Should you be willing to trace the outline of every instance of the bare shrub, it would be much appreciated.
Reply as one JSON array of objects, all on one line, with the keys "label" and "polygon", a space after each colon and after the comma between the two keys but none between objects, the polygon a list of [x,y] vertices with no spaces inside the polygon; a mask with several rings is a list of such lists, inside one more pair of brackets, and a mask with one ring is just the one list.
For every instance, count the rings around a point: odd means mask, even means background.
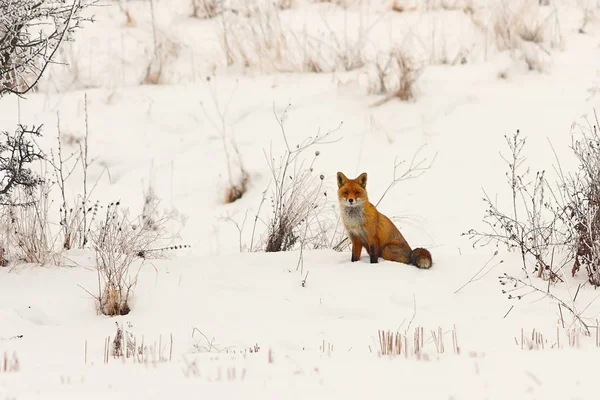
[{"label": "bare shrub", "polygon": [[[264,241],[264,250],[268,252],[289,251],[298,243],[303,249],[308,241],[315,240],[316,236],[307,237],[307,232],[313,232],[309,229],[313,223],[318,223],[318,216],[324,207],[325,197],[322,187],[324,175],[315,176],[313,166],[320,152],[316,150],[309,165],[306,165],[301,156],[310,148],[314,146],[329,143],[332,134],[338,130],[339,126],[335,129],[328,131],[323,134],[319,133],[314,137],[310,137],[295,146],[290,144],[284,129],[283,120],[288,110],[288,105],[280,116],[274,111],[285,145],[284,153],[277,162],[273,154],[265,155],[272,176],[271,181],[275,187],[271,191],[271,200],[272,212],[267,228],[267,235]],[[322,232],[321,228],[316,232]]]},{"label": "bare shrub", "polygon": [[[500,206],[484,192],[484,198],[487,208],[483,221],[488,226],[486,231],[471,230],[465,234],[474,239],[474,245],[492,243],[505,245],[509,251],[517,251],[520,255],[525,278],[504,273],[499,278],[503,293],[510,299],[518,300],[536,295],[548,299],[557,304],[563,327],[565,323],[563,311],[569,312],[574,317],[568,328],[584,329],[588,336],[594,316],[587,317],[583,315],[591,303],[580,309],[576,305],[578,294],[585,284],[579,284],[575,293],[569,293],[569,299],[565,300],[551,292],[551,283],[568,282],[567,271],[573,276],[584,266],[588,282],[595,287],[600,286],[600,248],[598,244],[600,228],[600,218],[598,213],[600,206],[600,139],[598,119],[594,113],[593,122],[584,117],[584,123],[573,124],[571,149],[578,165],[571,173],[562,169],[561,162],[555,151],[556,163],[554,169],[556,173],[556,183],[550,183],[542,170],[531,176],[528,168],[524,168],[525,158],[523,151],[526,142],[519,132],[506,140],[510,150],[510,157],[505,158],[509,168],[507,175],[511,201],[506,209]],[[541,285],[529,277],[531,267],[536,276],[549,282]]]},{"label": "bare shrub", "polygon": [[[138,279],[139,271],[145,260],[164,257],[168,251],[190,247],[186,245],[170,245],[173,237],[168,234],[167,223],[172,220],[171,215],[158,213],[159,202],[152,189],[145,193],[143,213],[135,217],[130,217],[130,211],[122,208],[120,202],[109,203],[103,220],[97,220],[90,231],[90,243],[96,255],[99,288],[98,295],[94,296],[97,302],[98,309],[102,314],[110,316],[129,314],[130,309],[129,302]],[[137,271],[132,270],[137,260],[141,262]]]},{"label": "bare shrub", "polygon": [[589,282],[595,286],[600,286],[600,144],[600,126],[596,113],[593,121],[585,119],[584,123],[575,124],[572,134],[572,149],[579,163],[578,173],[562,177],[567,214],[568,214],[567,227],[573,238],[572,248],[575,258],[571,271],[573,276],[578,272],[581,266],[585,267]]},{"label": "bare shrub", "polygon": [[14,133],[3,132],[0,144],[0,203],[5,204],[11,204],[8,198],[13,190],[18,187],[23,188],[34,188],[41,183],[41,179],[31,170],[32,164],[44,159],[44,155],[35,142],[35,139],[41,136],[40,131],[41,127],[28,128],[21,124]]},{"label": "bare shrub", "polygon": [[507,174],[511,197],[510,207],[506,210],[502,208],[484,191],[484,198],[487,208],[483,221],[487,227],[487,231],[470,230],[464,234],[474,240],[474,245],[480,244],[484,246],[490,243],[506,245],[509,251],[516,250],[520,252],[523,272],[529,274],[529,264],[533,264],[533,271],[539,277],[553,281],[561,279],[561,269],[567,261],[560,262],[558,255],[565,252],[570,239],[568,232],[564,230],[565,213],[557,194],[557,190],[546,179],[544,171],[540,171],[530,178],[530,169],[524,167],[525,157],[523,153],[526,141],[518,130],[512,137],[504,136],[510,151],[509,158],[503,157],[509,168]]},{"label": "bare shrub", "polygon": [[375,71],[370,76],[369,92],[373,94],[384,94],[385,97],[372,105],[374,107],[382,105],[395,98],[405,101],[413,99],[415,95],[415,84],[423,71],[424,67],[419,65],[413,58],[400,48],[395,48],[383,57],[379,56],[373,67]]},{"label": "bare shrub", "polygon": [[6,93],[25,94],[35,87],[49,63],[51,63],[57,50],[62,42],[71,39],[71,35],[84,21],[91,20],[83,17],[83,10],[95,4],[98,0],[79,0],[71,2],[61,2],[45,0],[0,0],[0,97]]},{"label": "bare shrub", "polygon": [[7,265],[10,260],[19,260],[27,262],[44,264],[50,258],[52,245],[50,237],[50,229],[48,225],[48,183],[30,169],[35,165],[44,161],[44,155],[37,145],[35,139],[41,136],[40,131],[41,127],[28,128],[20,125],[15,133],[3,132],[0,144],[0,197],[0,220],[3,227],[1,237],[1,251],[0,264]]},{"label": "bare shrub", "polygon": [[127,211],[122,211],[119,202],[109,204],[107,208],[105,217],[91,232],[91,244],[96,254],[99,284],[99,292],[97,297],[98,308],[102,314],[110,316],[128,314],[130,310],[129,301],[133,289],[136,284],[139,271],[135,272],[130,272],[136,259],[144,258],[152,251],[154,246],[161,237],[161,232],[154,229],[148,229],[148,225],[145,224],[142,216],[130,219]]}]

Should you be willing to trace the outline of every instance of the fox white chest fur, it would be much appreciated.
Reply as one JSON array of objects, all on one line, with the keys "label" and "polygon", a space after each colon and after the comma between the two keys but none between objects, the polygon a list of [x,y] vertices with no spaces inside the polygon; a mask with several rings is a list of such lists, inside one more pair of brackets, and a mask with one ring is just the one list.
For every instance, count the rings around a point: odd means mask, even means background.
[{"label": "fox white chest fur", "polygon": [[366,245],[367,241],[367,233],[364,227],[365,216],[364,212],[364,208],[358,206],[350,207],[342,205],[340,210],[342,211],[341,216],[345,227],[349,236],[354,237],[359,237]]}]

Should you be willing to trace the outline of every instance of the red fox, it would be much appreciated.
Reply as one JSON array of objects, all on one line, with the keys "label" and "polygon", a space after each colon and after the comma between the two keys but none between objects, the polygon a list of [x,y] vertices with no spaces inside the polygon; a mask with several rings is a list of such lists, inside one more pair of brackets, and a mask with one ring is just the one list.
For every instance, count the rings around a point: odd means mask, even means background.
[{"label": "red fox", "polygon": [[338,198],[340,205],[342,220],[352,244],[352,262],[359,261],[363,246],[370,256],[370,263],[377,263],[379,257],[388,260],[413,265],[426,270],[432,266],[431,254],[427,249],[419,248],[412,249],[397,228],[389,218],[379,212],[374,205],[369,202],[366,190],[367,174],[363,173],[355,179],[348,179],[343,173],[337,172]]}]

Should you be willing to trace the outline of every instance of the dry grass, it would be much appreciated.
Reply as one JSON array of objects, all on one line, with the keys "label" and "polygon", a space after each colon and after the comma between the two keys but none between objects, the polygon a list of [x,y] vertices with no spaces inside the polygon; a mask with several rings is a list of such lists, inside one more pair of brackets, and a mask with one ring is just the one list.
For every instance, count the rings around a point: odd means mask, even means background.
[{"label": "dry grass", "polygon": [[[173,354],[173,335],[171,334],[166,337],[159,335],[158,339],[148,340],[142,335],[141,337],[127,330],[123,330],[122,326],[116,323],[117,330],[113,339],[109,336],[104,339],[103,363],[108,364],[111,359],[116,360],[120,360],[124,363],[130,360],[135,364],[150,365],[155,365],[162,363],[171,362]],[[84,358],[86,364],[88,360],[87,340],[84,347]]]},{"label": "dry grass", "polygon": [[326,20],[322,21],[324,25],[322,30],[293,28],[281,17],[280,11],[283,6],[278,3],[255,8],[249,8],[230,14],[224,14],[219,26],[222,47],[227,65],[238,65],[244,68],[257,69],[264,73],[285,72],[299,72],[326,73],[338,71],[349,71],[361,68],[366,64],[365,49],[369,42],[366,37],[377,21],[370,26],[360,26],[358,34],[354,31],[345,30],[340,32],[330,26]]},{"label": "dry grass", "polygon": [[453,11],[461,11],[467,13],[472,13],[474,7],[473,0],[426,0],[422,1],[418,0],[393,0],[391,8],[392,10],[397,12],[434,11],[438,10]]},{"label": "dry grass", "polygon": [[45,265],[49,263],[54,264],[60,259],[56,244],[59,239],[59,234],[51,229],[49,212],[51,203],[49,196],[52,185],[45,181],[36,188],[17,188],[13,194],[11,205],[2,206],[2,212],[0,216],[1,234],[3,245],[2,264],[7,265],[9,261],[31,263]]},{"label": "dry grass", "polygon": [[370,74],[369,93],[374,94],[383,94],[386,96],[371,106],[376,107],[382,105],[395,98],[399,98],[402,101],[408,101],[415,98],[415,85],[425,68],[406,52],[399,48],[394,48],[386,55],[377,59],[373,66],[375,71]]},{"label": "dry grass", "polygon": [[550,335],[543,334],[542,332],[533,328],[530,334],[526,334],[522,327],[519,337],[514,337],[515,344],[523,350],[537,350],[569,348],[581,348],[581,337],[594,337],[594,347],[600,347],[600,327],[597,322],[593,332],[584,330],[576,326],[565,330],[565,337],[561,333],[561,328],[557,327],[555,332]]},{"label": "dry grass", "polygon": [[20,363],[18,358],[15,352],[9,357],[8,353],[4,351],[3,357],[1,361],[0,368],[0,373],[20,372]]},{"label": "dry grass", "polygon": [[148,64],[142,83],[146,85],[157,85],[166,83],[165,70],[169,64],[177,60],[181,52],[181,44],[164,33],[160,31],[156,31],[155,35],[154,50],[153,56]]},{"label": "dry grass", "polygon": [[398,332],[378,330],[379,356],[399,356],[404,355],[406,358],[415,356],[418,360],[422,359],[426,360],[430,359],[425,347],[434,345],[436,354],[442,354],[446,352],[444,340],[445,335],[450,334],[452,342],[452,350],[454,354],[460,354],[460,349],[456,329],[454,326],[450,332],[443,332],[442,328],[438,326],[437,330],[430,330],[428,334],[423,327],[415,327],[412,335],[407,331],[404,335]]},{"label": "dry grass", "polygon": [[211,19],[216,17],[223,12],[223,0],[192,0],[191,3],[192,10],[191,15],[193,18],[204,19]]},{"label": "dry grass", "polygon": [[246,193],[249,180],[249,174],[243,169],[242,175],[238,183],[232,185],[226,188],[224,199],[225,203],[232,203],[239,199]]}]

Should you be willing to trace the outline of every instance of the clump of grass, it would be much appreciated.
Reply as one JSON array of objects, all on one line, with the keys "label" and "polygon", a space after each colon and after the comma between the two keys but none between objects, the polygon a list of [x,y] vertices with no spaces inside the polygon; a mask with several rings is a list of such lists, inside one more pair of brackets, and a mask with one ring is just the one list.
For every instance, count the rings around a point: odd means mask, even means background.
[{"label": "clump of grass", "polygon": [[374,107],[382,105],[395,98],[405,101],[409,101],[415,97],[415,85],[424,69],[418,62],[405,51],[397,47],[392,49],[383,57],[379,56],[373,66],[375,72],[370,75],[369,92],[373,94],[383,94],[386,96],[372,105]]},{"label": "clump of grass", "polygon": [[423,327],[415,327],[414,331],[412,335],[407,331],[404,333],[380,330],[378,332],[379,356],[399,356],[403,355],[407,358],[414,355],[417,359],[422,359],[426,360],[430,358],[424,351],[426,344],[433,343],[437,354],[442,354],[446,352],[444,340],[444,335],[450,333],[452,344],[452,350],[454,354],[460,354],[461,351],[458,342],[456,327],[454,326],[450,332],[444,332],[440,326],[435,330],[430,330],[429,334],[431,340],[426,340],[427,334]]}]

